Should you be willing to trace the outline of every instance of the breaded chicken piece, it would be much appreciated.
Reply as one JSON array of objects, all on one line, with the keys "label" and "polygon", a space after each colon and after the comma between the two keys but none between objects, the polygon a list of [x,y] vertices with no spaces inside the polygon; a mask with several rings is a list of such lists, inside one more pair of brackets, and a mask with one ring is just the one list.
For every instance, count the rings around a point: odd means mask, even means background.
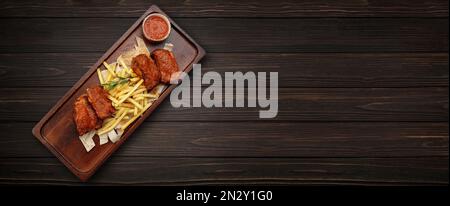
[{"label": "breaded chicken piece", "polygon": [[[164,49],[157,49],[153,51],[151,55],[160,71],[161,75],[161,82],[169,84],[171,79],[172,75],[178,75],[179,69],[178,65],[174,56],[172,52]],[[175,79],[178,76],[174,76]]]},{"label": "breaded chicken piece", "polygon": [[88,99],[95,111],[99,119],[103,120],[109,117],[111,117],[115,110],[110,99],[108,97],[108,93],[100,86],[93,86],[95,87],[88,88],[87,91]]},{"label": "breaded chicken piece", "polygon": [[74,107],[73,113],[74,119],[76,126],[76,128],[80,136],[85,134],[90,131],[100,128],[102,123],[101,120],[98,119],[96,114],[89,102],[88,99],[87,95],[83,95],[79,97],[78,97],[75,102],[73,107]]},{"label": "breaded chicken piece", "polygon": [[135,72],[137,76],[144,80],[144,84],[147,90],[150,90],[156,86],[159,82],[161,78],[161,76],[160,72],[158,68],[155,64],[154,61],[144,54],[142,54],[135,56],[132,60],[131,69]]}]

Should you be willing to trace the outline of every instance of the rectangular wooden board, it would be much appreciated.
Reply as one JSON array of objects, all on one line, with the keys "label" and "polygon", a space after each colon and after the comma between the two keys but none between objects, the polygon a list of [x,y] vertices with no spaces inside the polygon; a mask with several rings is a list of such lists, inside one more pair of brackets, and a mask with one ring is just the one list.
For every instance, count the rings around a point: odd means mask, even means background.
[{"label": "rectangular wooden board", "polygon": [[[170,93],[177,85],[170,85],[144,114],[127,128],[119,141],[115,143],[110,142],[100,146],[97,134],[94,139],[96,146],[89,152],[87,152],[78,137],[73,119],[73,104],[76,98],[85,93],[86,88],[100,84],[95,70],[101,66],[103,61],[110,62],[116,61],[117,57],[125,51],[133,48],[136,43],[136,36],[144,39],[150,52],[157,48],[163,48],[165,43],[172,43],[174,46],[172,51],[174,54],[180,69],[187,73],[192,69],[193,64],[198,63],[205,54],[204,50],[171,19],[161,10],[156,5],[152,5],[131,27],[89,70],[56,104],[36,125],[33,129],[34,136],[43,144],[72,172],[82,181],[88,180],[95,172],[123,143],[134,131],[158,106]],[[164,41],[160,43],[151,43],[146,40],[142,32],[142,22],[146,16],[152,13],[159,13],[167,16],[171,23],[172,29],[169,37]]]}]

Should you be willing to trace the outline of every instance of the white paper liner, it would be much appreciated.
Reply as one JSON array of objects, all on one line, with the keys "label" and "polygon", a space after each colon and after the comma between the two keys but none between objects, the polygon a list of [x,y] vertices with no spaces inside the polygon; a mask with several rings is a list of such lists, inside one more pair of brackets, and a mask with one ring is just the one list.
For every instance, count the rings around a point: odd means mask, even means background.
[{"label": "white paper liner", "polygon": [[108,136],[110,141],[114,143],[118,141],[120,138],[120,137],[113,128],[112,130],[107,133]]},{"label": "white paper liner", "polygon": [[141,53],[148,55],[146,56],[150,56],[150,53],[147,47],[147,46],[142,38],[138,37],[136,37],[136,43],[135,48],[138,54],[143,54]]},{"label": "white paper liner", "polygon": [[122,53],[121,56],[122,59],[124,63],[127,67],[131,67],[132,58],[140,54],[145,54],[149,57],[150,57],[150,53],[143,39],[139,37],[136,37],[136,44],[134,45],[134,49],[131,49]]},{"label": "white paper liner", "polygon": [[159,84],[153,88],[149,93],[153,95],[156,95],[158,98],[162,93],[167,87],[167,85],[165,84]]},{"label": "white paper liner", "polygon": [[121,129],[121,124],[118,124],[115,129],[117,134],[119,137],[120,139],[123,134],[124,132],[125,131]]},{"label": "white paper liner", "polygon": [[108,140],[108,135],[106,134],[101,134],[103,135],[99,135],[99,139],[100,145],[102,145],[108,143],[109,139]]},{"label": "white paper liner", "polygon": [[93,140],[94,135],[95,137],[96,132],[97,131],[93,130],[81,136],[79,136],[79,138],[81,141],[87,152],[89,152],[94,146],[95,148],[95,142]]},{"label": "white paper liner", "polygon": [[119,65],[121,64],[117,64],[115,70],[116,74],[117,73],[121,72],[124,68],[121,68],[123,67]]},{"label": "white paper liner", "polygon": [[169,51],[173,51],[172,50],[174,46],[173,44],[169,43],[165,43],[163,50],[164,49]]}]

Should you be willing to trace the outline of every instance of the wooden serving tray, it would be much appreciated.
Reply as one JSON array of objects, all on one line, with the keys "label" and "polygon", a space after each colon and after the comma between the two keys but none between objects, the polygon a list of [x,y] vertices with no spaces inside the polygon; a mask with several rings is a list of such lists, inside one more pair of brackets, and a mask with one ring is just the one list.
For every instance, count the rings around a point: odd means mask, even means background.
[{"label": "wooden serving tray", "polygon": [[[95,172],[123,143],[146,118],[152,113],[177,85],[170,85],[144,114],[139,118],[126,129],[120,140],[115,143],[110,142],[100,146],[97,134],[94,138],[96,145],[90,152],[87,152],[78,137],[73,120],[73,104],[76,98],[85,92],[86,88],[100,83],[95,69],[100,68],[103,61],[110,62],[115,61],[117,57],[125,51],[134,47],[136,36],[144,39],[150,52],[157,48],[163,48],[165,43],[172,43],[174,46],[172,51],[174,54],[180,69],[187,73],[192,69],[192,65],[198,62],[205,55],[205,51],[170,18],[161,10],[156,5],[152,5],[125,33],[88,71],[56,104],[33,128],[33,135],[52,152],[67,168],[83,181],[88,180]],[[172,29],[170,36],[163,42],[155,44],[148,42],[143,35],[142,30],[142,22],[146,16],[152,13],[159,13],[167,16],[171,23]]]}]

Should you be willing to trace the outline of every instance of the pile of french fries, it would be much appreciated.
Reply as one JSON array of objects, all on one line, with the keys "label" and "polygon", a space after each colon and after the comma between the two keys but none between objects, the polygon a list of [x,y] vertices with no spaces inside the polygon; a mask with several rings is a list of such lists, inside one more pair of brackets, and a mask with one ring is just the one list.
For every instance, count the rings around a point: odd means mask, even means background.
[{"label": "pile of french fries", "polygon": [[131,68],[126,65],[120,56],[116,62],[110,63],[103,62],[105,69],[98,68],[97,71],[98,77],[101,84],[109,94],[109,98],[112,102],[112,104],[116,111],[112,117],[104,120],[102,127],[96,131],[99,136],[101,144],[108,142],[108,136],[114,143],[114,139],[110,136],[120,136],[116,139],[120,138],[121,133],[145,111],[151,106],[152,102],[158,98],[159,93],[148,93],[147,90],[143,84],[143,80],[136,75]]}]

